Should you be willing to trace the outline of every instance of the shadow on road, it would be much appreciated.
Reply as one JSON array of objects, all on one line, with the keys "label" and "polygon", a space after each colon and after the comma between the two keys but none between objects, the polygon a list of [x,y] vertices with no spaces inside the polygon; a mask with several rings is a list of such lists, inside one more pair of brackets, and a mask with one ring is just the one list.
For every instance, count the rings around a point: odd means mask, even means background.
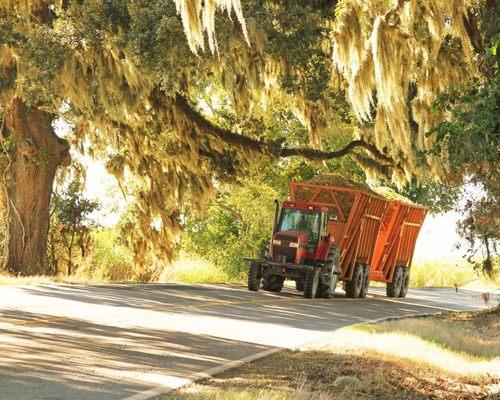
[{"label": "shadow on road", "polygon": [[[205,335],[197,335],[165,329],[125,328],[79,320],[58,320],[49,315],[0,310],[0,321],[17,329],[0,329],[1,346],[0,357],[0,399],[31,398],[25,393],[37,393],[36,399],[75,398],[65,395],[66,390],[80,391],[84,399],[113,397],[120,398],[163,384],[175,383],[177,378],[185,378],[195,370],[203,370],[228,362],[227,355],[238,358],[253,352],[263,351],[271,347]],[[51,393],[43,394],[44,383],[50,386]],[[116,380],[121,381],[121,385],[116,385]]]}]

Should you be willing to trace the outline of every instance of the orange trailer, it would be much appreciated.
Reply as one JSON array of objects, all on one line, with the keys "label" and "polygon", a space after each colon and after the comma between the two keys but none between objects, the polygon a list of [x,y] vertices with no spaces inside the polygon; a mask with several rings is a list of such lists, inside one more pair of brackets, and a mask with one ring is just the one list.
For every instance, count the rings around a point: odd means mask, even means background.
[{"label": "orange trailer", "polygon": [[[409,271],[417,238],[427,210],[423,207],[385,198],[367,188],[363,188],[344,181],[341,186],[315,183],[292,183],[290,193],[291,201],[304,201],[310,204],[326,207],[329,215],[328,230],[339,250],[341,267],[339,277],[344,283],[344,288],[350,297],[359,297],[352,296],[359,284],[362,276],[363,284],[362,292],[368,290],[369,279],[387,283],[387,295],[393,297],[405,297],[409,283]],[[367,293],[361,293],[362,298]]]}]

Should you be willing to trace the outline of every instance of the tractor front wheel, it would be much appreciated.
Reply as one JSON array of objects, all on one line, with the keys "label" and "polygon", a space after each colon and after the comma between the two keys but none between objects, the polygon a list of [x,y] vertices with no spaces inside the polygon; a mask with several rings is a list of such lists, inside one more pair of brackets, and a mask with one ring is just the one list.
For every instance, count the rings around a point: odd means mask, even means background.
[{"label": "tractor front wheel", "polygon": [[402,286],[403,286],[404,272],[403,267],[399,266],[398,265],[395,269],[392,281],[388,283],[387,284],[386,289],[386,293],[387,297],[399,297],[401,292]]},{"label": "tractor front wheel", "polygon": [[295,282],[295,284],[296,290],[300,291],[304,291],[304,280],[302,279],[297,279]]},{"label": "tractor front wheel", "polygon": [[318,268],[313,268],[307,271],[305,280],[304,285],[304,298],[314,299],[316,296],[320,282],[320,276],[321,270]]},{"label": "tractor front wheel", "polygon": [[262,278],[261,280],[260,266],[257,264],[252,262],[249,268],[248,277],[248,289],[251,291],[258,291],[260,287]]},{"label": "tractor front wheel", "polygon": [[353,275],[351,280],[345,282],[345,286],[346,296],[352,298],[356,298],[360,297],[364,282],[364,273],[363,266],[357,263],[354,268]]},{"label": "tractor front wheel", "polygon": [[264,275],[262,278],[262,285],[264,290],[278,293],[279,291],[280,293],[284,285],[284,276],[276,275]]}]

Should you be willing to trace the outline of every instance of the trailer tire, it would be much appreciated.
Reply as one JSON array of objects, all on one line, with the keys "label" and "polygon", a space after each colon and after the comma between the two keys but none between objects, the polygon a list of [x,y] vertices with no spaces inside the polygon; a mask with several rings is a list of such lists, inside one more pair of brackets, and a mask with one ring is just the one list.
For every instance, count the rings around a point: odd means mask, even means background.
[{"label": "trailer tire", "polygon": [[318,291],[320,284],[320,275],[321,271],[320,268],[312,268],[307,271],[305,280],[304,285],[304,298],[314,299]]},{"label": "trailer tire", "polygon": [[403,267],[399,266],[397,266],[394,272],[393,278],[391,282],[387,283],[386,289],[386,293],[387,297],[399,297],[401,291],[403,280],[404,270],[403,272]]},{"label": "trailer tire", "polygon": [[363,266],[357,263],[354,267],[353,275],[351,281],[345,281],[345,286],[346,296],[352,298],[356,298],[360,297],[361,291],[363,287],[364,279]]},{"label": "trailer tire", "polygon": [[363,284],[360,293],[360,298],[365,298],[367,295],[370,283],[370,266],[368,265],[364,265],[363,270]]},{"label": "trailer tire", "polygon": [[250,265],[248,275],[248,289],[251,291],[258,291],[260,287],[262,278],[261,279],[260,266],[257,264],[252,262]]},{"label": "trailer tire", "polygon": [[295,282],[295,286],[297,291],[304,291],[304,280],[302,279],[297,279]]},{"label": "trailer tire", "polygon": [[284,276],[276,275],[264,275],[262,278],[262,286],[264,290],[279,293],[283,289],[284,283]]},{"label": "trailer tire", "polygon": [[406,297],[407,293],[408,293],[410,276],[410,270],[408,267],[404,267],[403,270],[404,271],[403,276],[402,286],[399,295],[399,297],[402,298]]}]

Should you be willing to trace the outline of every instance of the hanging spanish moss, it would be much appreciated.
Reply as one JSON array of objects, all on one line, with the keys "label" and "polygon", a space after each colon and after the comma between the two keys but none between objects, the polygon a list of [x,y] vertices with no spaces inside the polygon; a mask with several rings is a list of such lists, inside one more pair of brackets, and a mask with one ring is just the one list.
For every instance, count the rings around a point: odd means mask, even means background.
[{"label": "hanging spanish moss", "polygon": [[[439,1],[433,0],[364,1],[344,0],[338,5],[338,12],[333,34],[333,60],[348,82],[348,96],[360,123],[375,123],[371,138],[379,149],[386,149],[389,155],[403,164],[406,176],[399,176],[399,181],[410,180],[412,175],[422,176],[429,167],[435,176],[445,166],[433,157],[422,158],[419,154],[433,146],[433,138],[425,135],[435,121],[443,116],[432,112],[432,106],[440,92],[473,74],[475,69],[472,56],[472,48],[464,22],[473,3],[462,0]],[[418,127],[415,133],[410,125],[412,118]],[[416,88],[415,93],[409,93],[412,86]]]}]

